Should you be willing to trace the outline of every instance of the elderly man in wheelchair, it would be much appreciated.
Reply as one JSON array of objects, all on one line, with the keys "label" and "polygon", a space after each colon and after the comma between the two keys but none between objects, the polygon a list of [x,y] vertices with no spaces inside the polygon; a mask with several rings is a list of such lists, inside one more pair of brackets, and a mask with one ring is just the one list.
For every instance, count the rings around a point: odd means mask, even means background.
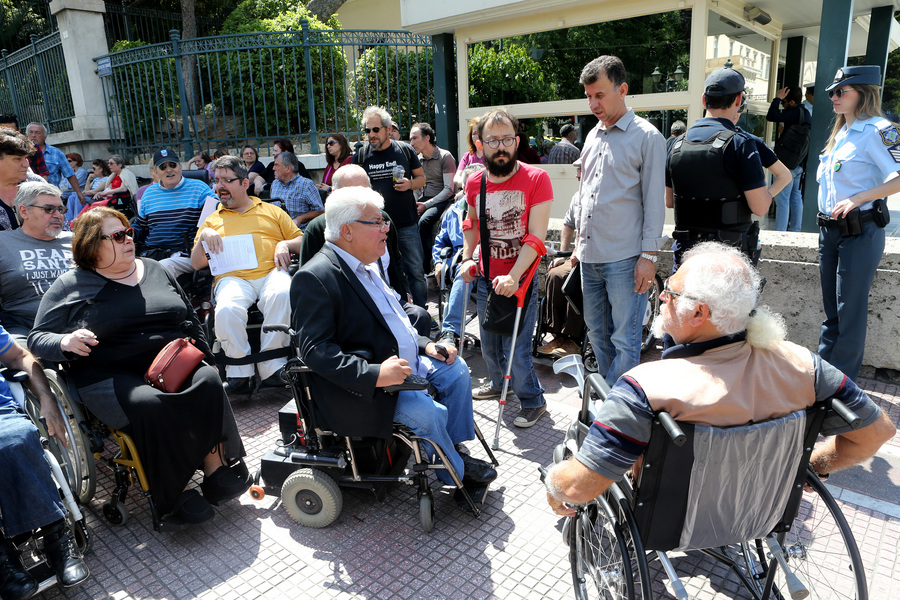
[{"label": "elderly man in wheelchair", "polygon": [[[434,441],[441,448],[469,494],[483,494],[484,487],[498,475],[488,463],[458,452],[456,444],[475,438],[469,371],[452,346],[436,344],[416,334],[393,292],[381,277],[375,261],[384,253],[388,223],[382,220],[383,198],[369,188],[351,187],[334,191],[326,206],[326,245],[295,274],[291,287],[294,329],[299,332],[299,358],[315,373],[310,379],[311,397],[320,399],[316,407],[331,428],[342,435],[390,438],[394,420],[409,427],[415,435]],[[437,469],[437,476],[444,484],[454,485],[449,470]],[[422,390],[429,383],[437,389],[437,401]]]},{"label": "elderly man in wheelchair", "polygon": [[[6,380],[0,374],[0,465],[0,528],[0,597],[4,600],[18,600],[29,597],[38,589],[38,582],[23,566],[17,545],[38,529],[43,539],[42,550],[59,583],[65,588],[81,584],[89,575],[89,570],[76,546],[66,521],[67,512],[47,464],[37,428],[15,402]],[[65,424],[40,363],[26,350],[14,342],[7,332],[0,326],[0,363],[9,368],[25,372],[28,377],[28,385],[40,402],[41,416],[45,419],[49,433],[65,443]]]},{"label": "elderly man in wheelchair", "polygon": [[[624,374],[611,389],[589,380],[582,414],[546,476],[549,504],[556,514],[575,518],[567,523],[574,580],[578,597],[587,597],[592,588],[620,590],[614,597],[650,598],[645,550],[654,550],[680,599],[687,597],[664,550],[698,550],[728,565],[756,599],[783,592],[793,598],[816,597],[865,598],[865,577],[853,537],[835,502],[819,480],[871,457],[896,431],[890,420],[849,378],[812,352],[784,340],[784,325],[779,316],[758,305],[760,275],[737,250],[717,243],[703,243],[688,253],[681,269],[667,281],[661,297],[666,302],[654,323],[655,333],[669,333],[679,345],[667,350],[660,361],[645,363]],[[831,544],[834,539],[847,545],[847,561],[814,566],[813,542]],[[821,502],[837,523],[834,531],[821,530],[821,515],[811,517],[809,507]],[[603,536],[622,541],[630,557],[614,559]],[[603,402],[590,407],[592,387]],[[816,445],[817,435],[829,436]]]}]

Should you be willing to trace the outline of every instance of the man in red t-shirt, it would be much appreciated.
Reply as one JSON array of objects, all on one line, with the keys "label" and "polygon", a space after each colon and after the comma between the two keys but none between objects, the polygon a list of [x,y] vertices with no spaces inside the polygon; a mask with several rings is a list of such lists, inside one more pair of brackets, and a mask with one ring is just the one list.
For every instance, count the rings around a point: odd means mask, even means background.
[{"label": "man in red t-shirt", "polygon": [[[553,194],[551,183],[547,172],[517,160],[517,119],[503,109],[495,109],[482,116],[477,127],[479,141],[475,143],[484,153],[485,170],[471,176],[466,185],[468,208],[467,217],[472,227],[464,223],[463,279],[476,282],[478,313],[483,314],[490,285],[499,295],[512,296],[518,288],[520,280],[534,261],[539,259],[537,250],[530,245],[526,237],[543,243],[547,231]],[[531,297],[526,307],[524,323],[517,338],[511,374],[511,387],[520,401],[521,409],[513,424],[518,427],[532,427],[547,410],[542,387],[534,370],[531,354],[532,335],[538,315],[537,278],[533,278]],[[482,328],[480,332],[483,357],[487,365],[490,381],[473,391],[473,398],[480,400],[497,397],[507,369],[506,359],[511,351],[512,338],[488,333]],[[485,211],[490,235],[489,281],[483,275],[483,254],[478,270],[479,275],[474,277],[468,274],[474,262],[473,253],[480,244],[479,211],[481,182],[487,176]]]}]

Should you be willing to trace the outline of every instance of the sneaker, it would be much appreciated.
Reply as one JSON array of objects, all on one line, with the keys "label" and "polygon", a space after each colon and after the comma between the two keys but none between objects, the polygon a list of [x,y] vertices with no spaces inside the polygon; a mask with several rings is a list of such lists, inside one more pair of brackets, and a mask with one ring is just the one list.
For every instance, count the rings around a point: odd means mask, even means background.
[{"label": "sneaker", "polygon": [[514,426],[522,428],[529,428],[536,424],[541,417],[546,411],[546,403],[538,407],[528,408],[524,408],[520,411],[518,416],[514,419]]},{"label": "sneaker", "polygon": [[561,347],[564,340],[561,336],[558,336],[553,338],[550,342],[541,346],[537,349],[538,353],[545,354],[552,354],[556,350]]},{"label": "sneaker", "polygon": [[486,383],[473,390],[473,399],[478,400],[484,400],[499,397],[501,392],[493,388],[490,383]]},{"label": "sneaker", "polygon": [[563,357],[569,355],[581,353],[581,347],[577,343],[570,339],[566,339],[549,353],[555,357]]}]

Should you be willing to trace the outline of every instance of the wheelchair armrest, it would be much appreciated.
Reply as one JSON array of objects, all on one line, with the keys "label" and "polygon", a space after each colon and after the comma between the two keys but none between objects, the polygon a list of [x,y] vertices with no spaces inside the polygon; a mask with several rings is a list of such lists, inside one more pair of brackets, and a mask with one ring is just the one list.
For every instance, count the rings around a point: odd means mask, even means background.
[{"label": "wheelchair armrest", "polygon": [[289,327],[288,325],[282,324],[269,324],[267,325],[263,325],[262,330],[264,333],[273,332],[277,332],[284,333],[289,335],[293,335],[294,333]]}]

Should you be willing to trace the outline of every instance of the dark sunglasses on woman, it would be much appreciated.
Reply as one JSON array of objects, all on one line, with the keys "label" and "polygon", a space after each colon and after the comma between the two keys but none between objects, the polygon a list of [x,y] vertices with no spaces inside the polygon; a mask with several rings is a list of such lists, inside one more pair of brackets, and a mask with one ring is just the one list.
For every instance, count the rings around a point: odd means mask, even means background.
[{"label": "dark sunglasses on woman", "polygon": [[110,239],[117,243],[121,244],[125,242],[126,236],[133,239],[134,235],[134,229],[129,227],[129,228],[117,231],[112,234],[108,235],[102,235],[100,239]]}]

